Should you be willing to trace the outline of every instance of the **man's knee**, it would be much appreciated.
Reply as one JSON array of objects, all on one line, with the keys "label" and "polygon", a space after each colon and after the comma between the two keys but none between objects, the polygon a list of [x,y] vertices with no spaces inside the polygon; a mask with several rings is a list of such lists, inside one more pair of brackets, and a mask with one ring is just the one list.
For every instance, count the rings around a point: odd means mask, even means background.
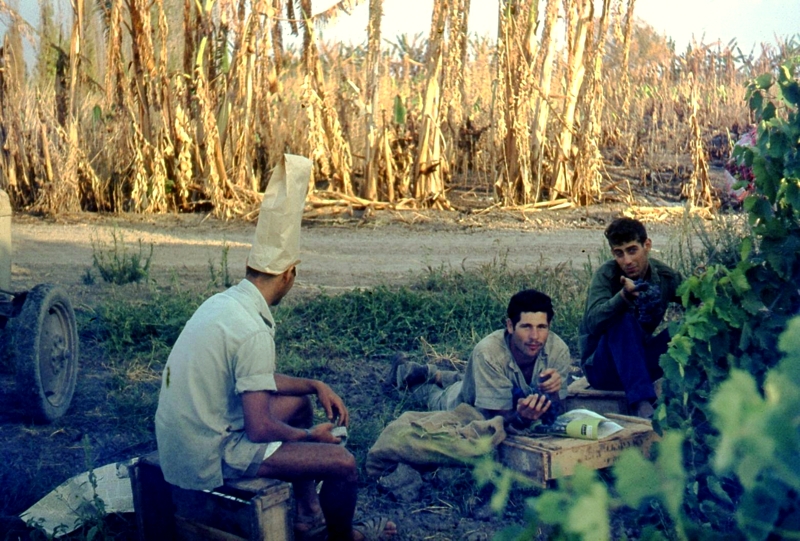
[{"label": "man's knee", "polygon": [[356,460],[353,454],[343,447],[337,445],[336,449],[326,454],[326,462],[333,474],[348,482],[357,482],[358,474]]},{"label": "man's knee", "polygon": [[622,337],[627,339],[631,339],[635,336],[641,337],[643,332],[641,326],[633,313],[629,312],[626,312],[616,319],[609,325],[605,334],[608,337]]}]

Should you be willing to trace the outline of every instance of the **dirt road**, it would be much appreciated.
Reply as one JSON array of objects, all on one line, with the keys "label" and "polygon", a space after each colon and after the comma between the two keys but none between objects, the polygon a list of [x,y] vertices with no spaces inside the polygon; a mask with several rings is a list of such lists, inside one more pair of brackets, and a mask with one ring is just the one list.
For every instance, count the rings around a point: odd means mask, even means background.
[{"label": "dirt road", "polygon": [[[511,268],[518,268],[538,264],[553,265],[570,261],[580,266],[590,256],[597,257],[603,244],[602,230],[607,218],[543,219],[528,220],[510,219],[506,217],[462,223],[452,217],[446,221],[420,220],[414,223],[385,219],[363,223],[354,220],[322,225],[304,222],[301,245],[301,262],[296,288],[310,292],[372,286],[382,283],[402,283],[429,266],[475,267],[503,257]],[[225,246],[230,273],[237,279],[242,275],[254,228],[254,224],[222,222],[200,216],[116,217],[76,216],[57,222],[17,215],[12,222],[13,261],[12,282],[15,289],[29,288],[40,282],[54,282],[70,289],[82,286],[85,273],[92,265],[93,244],[103,250],[110,250],[113,236],[123,240],[128,251],[138,251],[140,239],[146,254],[153,245],[151,276],[157,280],[167,280],[176,274],[181,282],[195,279],[205,283],[210,277],[210,264],[219,270]],[[655,247],[665,247],[669,238],[666,228],[650,228]]]}]

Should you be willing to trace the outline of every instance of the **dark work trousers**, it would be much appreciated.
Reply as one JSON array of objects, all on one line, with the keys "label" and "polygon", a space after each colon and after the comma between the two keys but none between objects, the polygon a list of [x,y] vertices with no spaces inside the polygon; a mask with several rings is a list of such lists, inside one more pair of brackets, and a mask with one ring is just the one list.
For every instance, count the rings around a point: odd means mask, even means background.
[{"label": "dark work trousers", "polygon": [[613,324],[601,338],[593,358],[593,364],[585,366],[585,374],[590,385],[596,389],[607,390],[624,390],[628,403],[632,405],[643,400],[654,400],[656,396],[652,382],[664,375],[659,363],[659,357],[666,352],[670,337],[667,329],[654,336],[647,335],[632,313],[626,313],[620,320]]}]

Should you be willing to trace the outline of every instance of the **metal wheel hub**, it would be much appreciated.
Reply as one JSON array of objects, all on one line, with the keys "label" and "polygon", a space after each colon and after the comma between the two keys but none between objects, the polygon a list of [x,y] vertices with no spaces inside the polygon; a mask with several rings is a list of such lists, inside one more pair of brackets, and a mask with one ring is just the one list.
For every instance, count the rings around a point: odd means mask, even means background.
[{"label": "metal wheel hub", "polygon": [[62,318],[58,309],[52,308],[45,319],[43,327],[43,331],[39,345],[42,385],[47,400],[55,405],[59,404],[64,398],[65,384],[67,377],[67,369],[71,358],[66,336],[67,332],[66,323]]}]

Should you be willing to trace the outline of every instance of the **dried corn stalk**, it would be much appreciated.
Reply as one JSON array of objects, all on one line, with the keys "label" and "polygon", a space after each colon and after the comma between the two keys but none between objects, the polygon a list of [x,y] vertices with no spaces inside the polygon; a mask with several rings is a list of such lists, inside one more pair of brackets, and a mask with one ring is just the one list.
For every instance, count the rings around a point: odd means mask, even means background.
[{"label": "dried corn stalk", "polygon": [[448,16],[448,34],[446,45],[443,68],[442,105],[448,131],[448,140],[452,142],[447,147],[447,159],[450,164],[454,164],[460,129],[467,121],[464,114],[465,106],[465,81],[466,65],[468,50],[468,15],[470,4],[470,0],[453,0]]},{"label": "dried corn stalk", "polygon": [[554,67],[555,43],[553,36],[557,22],[559,0],[547,0],[543,22],[542,39],[538,50],[534,72],[534,81],[538,81],[537,92],[533,95],[532,104],[531,167],[536,180],[536,192],[533,197],[532,201],[538,201],[545,169],[544,158],[544,153],[547,142],[547,127],[551,108],[550,104],[551,86]]},{"label": "dried corn stalk", "polygon": [[590,69],[582,105],[584,123],[578,135],[577,145],[578,151],[575,162],[575,173],[572,189],[572,197],[581,204],[587,204],[600,198],[601,194],[600,190],[602,159],[599,148],[600,126],[604,104],[604,97],[602,79],[602,70],[608,33],[610,0],[603,0],[602,11],[599,22],[599,29],[595,38],[591,40],[592,45],[589,60]]},{"label": "dried corn stalk", "polygon": [[442,70],[443,44],[446,15],[446,3],[435,3],[432,18],[432,26],[426,63],[427,77],[422,114],[422,126],[419,134],[417,155],[415,161],[413,178],[415,199],[426,207],[442,209],[449,208],[444,188],[444,179],[446,171],[446,163],[442,158],[442,140],[440,112],[440,79]]},{"label": "dried corn stalk", "polygon": [[534,197],[532,181],[530,142],[530,101],[532,89],[533,30],[536,17],[536,9],[530,0],[523,2],[501,1],[500,24],[500,36],[498,40],[499,59],[498,64],[498,80],[502,82],[497,95],[501,103],[504,132],[501,144],[502,150],[501,171],[495,185],[495,191],[498,198],[504,205],[526,205]]},{"label": "dried corn stalk", "polygon": [[213,106],[208,84],[203,68],[202,60],[206,38],[202,40],[198,51],[198,58],[194,73],[196,99],[199,111],[199,119],[196,140],[204,141],[203,164],[204,181],[203,190],[214,209],[214,214],[219,217],[228,217],[229,215],[226,210],[226,194],[227,176],[224,165],[221,159],[222,153],[220,138],[217,125],[216,111]]},{"label": "dried corn stalk", "polygon": [[[366,135],[364,154],[364,181],[361,191],[361,197],[370,200],[376,200],[378,193],[378,178],[379,160],[381,156],[378,146],[378,138],[375,117],[378,109],[379,87],[379,65],[381,34],[380,29],[383,12],[383,0],[370,0],[369,9],[368,40],[368,47],[366,67],[366,83],[364,120]],[[384,182],[392,184],[392,177],[387,177]]]},{"label": "dried corn stalk", "polygon": [[633,35],[634,19],[634,10],[636,0],[628,0],[628,6],[626,14],[624,30],[623,53],[621,72],[622,80],[623,105],[621,114],[622,118],[628,118],[630,110],[630,76],[629,71],[630,49]]},{"label": "dried corn stalk", "polygon": [[575,130],[575,114],[580,91],[585,76],[584,57],[587,39],[593,18],[593,0],[569,0],[570,7],[569,11],[568,36],[570,36],[565,84],[565,94],[563,116],[565,124],[562,129],[559,139],[555,168],[555,177],[550,194],[550,199],[565,195],[572,196],[573,174],[574,176],[573,159],[576,151],[573,147],[573,134]]},{"label": "dried corn stalk", "polygon": [[692,207],[713,209],[713,200],[707,160],[704,148],[701,129],[698,119],[698,91],[694,75],[690,72],[689,77],[692,88],[691,92],[690,139],[690,147],[693,169],[689,179],[682,187],[681,195],[687,199]]},{"label": "dried corn stalk", "polygon": [[[179,102],[176,106],[174,131],[176,135],[176,145],[175,152],[177,160],[177,166],[175,172],[174,200],[176,205],[179,209],[190,210],[190,190],[193,184],[194,173],[193,150],[195,146],[191,132],[192,128],[188,117]],[[179,90],[180,94],[186,90]]]},{"label": "dried corn stalk", "polygon": [[73,27],[70,41],[69,62],[69,91],[68,114],[66,125],[66,130],[68,141],[68,155],[63,173],[59,181],[54,183],[43,206],[44,211],[54,213],[64,211],[74,211],[79,210],[79,203],[77,195],[79,191],[79,183],[78,168],[81,158],[78,121],[80,74],[79,70],[81,61],[82,53],[84,10],[84,0],[72,0],[73,16]]},{"label": "dried corn stalk", "polygon": [[330,171],[326,176],[333,181],[335,189],[347,195],[353,195],[351,178],[352,160],[349,143],[344,136],[337,112],[324,86],[324,77],[312,28],[305,28],[308,39],[308,47],[304,52],[308,77],[304,84],[304,95],[309,107],[313,107],[314,111],[309,111],[310,129],[316,130],[320,133],[309,133],[309,142],[317,146],[311,146],[312,152],[323,172]]}]

